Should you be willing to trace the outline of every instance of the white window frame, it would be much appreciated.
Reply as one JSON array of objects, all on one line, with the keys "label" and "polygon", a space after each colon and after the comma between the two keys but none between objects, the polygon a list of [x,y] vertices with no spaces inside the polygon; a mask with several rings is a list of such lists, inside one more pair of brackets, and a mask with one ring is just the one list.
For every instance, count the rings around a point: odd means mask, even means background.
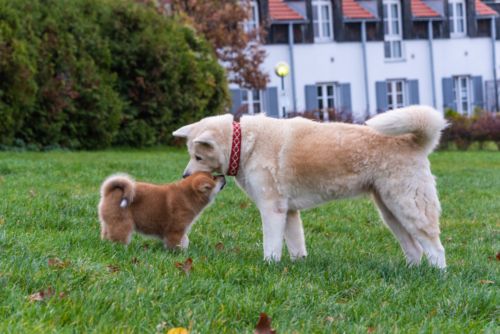
[{"label": "white window frame", "polygon": [[[469,116],[473,114],[472,105],[472,84],[470,76],[457,76],[453,78],[453,97],[454,103],[458,109],[455,111],[463,115],[469,115]],[[463,87],[463,83],[465,83],[465,87]],[[457,87],[461,88],[457,91]]]},{"label": "white window frame", "polygon": [[[241,89],[242,106],[246,104],[248,105],[248,107],[247,114],[252,115],[261,113],[266,112],[266,97],[265,90],[256,90],[259,94],[259,99],[255,101],[255,97],[253,93],[256,91],[252,90],[251,90]],[[256,112],[255,111],[255,104],[259,103],[257,104],[259,104],[260,111]]]},{"label": "white window frame", "polygon": [[[329,122],[329,115],[328,111],[331,110],[338,109],[340,105],[339,100],[339,88],[338,83],[332,82],[326,83],[316,83],[316,98],[318,102],[318,110],[323,112],[323,122]],[[332,101],[331,106],[328,106],[330,100]],[[331,88],[331,92],[327,91],[330,86]],[[320,94],[320,90],[321,92],[321,97]]]},{"label": "white window frame", "polygon": [[251,15],[250,19],[245,23],[244,28],[245,32],[248,32],[259,27],[259,16],[258,5],[256,1],[250,1],[250,5]]},{"label": "white window frame", "polygon": [[[464,0],[449,0],[449,9],[450,37],[455,38],[466,37],[467,35],[466,4]],[[457,14],[460,7],[462,8],[462,16],[458,16]],[[462,24],[462,30],[464,31],[459,31],[459,25],[460,21]]]},{"label": "white window frame", "polygon": [[[333,32],[333,17],[332,4],[331,0],[312,0],[313,21],[313,25],[314,35],[315,42],[332,41],[334,37]],[[328,20],[327,22],[323,16],[325,12],[328,16]],[[326,28],[327,28],[329,32],[329,36],[327,36],[325,32]]]},{"label": "white window frame", "polygon": [[[397,80],[386,80],[387,86],[387,106],[388,110],[391,110],[407,106],[408,100],[407,87],[406,80],[399,79]],[[397,89],[399,83],[402,90],[398,91]],[[401,103],[398,102],[398,96],[401,96]]]},{"label": "white window frame", "polygon": [[[400,1],[396,0],[383,0],[383,10],[384,32],[384,58],[388,60],[399,60],[404,59],[404,52],[402,34],[402,18],[401,5]],[[390,56],[387,56],[385,52],[387,45],[389,46],[389,50]],[[393,8],[395,8],[397,17],[394,16]]]}]

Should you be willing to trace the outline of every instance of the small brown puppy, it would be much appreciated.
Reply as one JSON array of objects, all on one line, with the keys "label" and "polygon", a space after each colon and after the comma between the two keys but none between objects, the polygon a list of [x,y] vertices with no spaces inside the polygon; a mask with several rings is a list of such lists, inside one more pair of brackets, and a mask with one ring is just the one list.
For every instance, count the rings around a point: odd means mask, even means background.
[{"label": "small brown puppy", "polygon": [[187,248],[189,243],[187,234],[196,219],[201,213],[213,200],[216,194],[222,190],[226,182],[224,176],[215,176],[207,172],[198,172],[182,180],[169,185],[154,185],[135,181],[125,174],[116,174],[109,177],[103,184],[101,188],[101,198],[98,208],[102,229],[101,239],[108,238],[112,241],[123,242],[126,246],[130,241],[134,230],[142,234],[156,237],[163,241],[167,248],[171,249],[178,245],[182,248]]}]

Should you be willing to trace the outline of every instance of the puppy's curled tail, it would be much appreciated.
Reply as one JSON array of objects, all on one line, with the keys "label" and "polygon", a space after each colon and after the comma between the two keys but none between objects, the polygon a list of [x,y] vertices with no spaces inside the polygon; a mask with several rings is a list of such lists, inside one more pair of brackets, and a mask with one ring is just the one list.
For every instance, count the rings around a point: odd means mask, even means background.
[{"label": "puppy's curled tail", "polygon": [[126,174],[119,173],[110,176],[106,179],[101,188],[101,196],[104,200],[112,191],[118,188],[122,190],[123,194],[122,199],[119,206],[123,208],[132,203],[135,195],[135,181],[131,177]]},{"label": "puppy's curled tail", "polygon": [[413,133],[415,142],[426,151],[427,154],[431,153],[435,148],[438,145],[442,130],[446,128],[448,124],[442,113],[431,107],[425,106],[416,105],[408,107],[392,110],[374,117],[366,122],[368,126],[382,134],[390,136],[396,136]]}]

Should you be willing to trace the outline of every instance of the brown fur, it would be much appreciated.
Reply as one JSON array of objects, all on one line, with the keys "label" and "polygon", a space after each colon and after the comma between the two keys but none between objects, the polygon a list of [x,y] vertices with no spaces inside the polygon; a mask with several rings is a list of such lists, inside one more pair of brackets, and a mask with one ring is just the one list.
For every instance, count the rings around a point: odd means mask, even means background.
[{"label": "brown fur", "polygon": [[[101,190],[101,199],[98,208],[102,229],[101,239],[108,238],[112,241],[128,244],[134,230],[142,234],[156,237],[163,241],[170,250],[178,245],[186,249],[188,240],[186,235],[196,218],[212,201],[215,196],[223,187],[225,183],[224,176],[214,176],[206,171],[193,174],[189,177],[169,185],[156,185],[134,181],[126,175],[122,174],[110,176],[103,184]],[[127,204],[122,208],[121,203]]]}]

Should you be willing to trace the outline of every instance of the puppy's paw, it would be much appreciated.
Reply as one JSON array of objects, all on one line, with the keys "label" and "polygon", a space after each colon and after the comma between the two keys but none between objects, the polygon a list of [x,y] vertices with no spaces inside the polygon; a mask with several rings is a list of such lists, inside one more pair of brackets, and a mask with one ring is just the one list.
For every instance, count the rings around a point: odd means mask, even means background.
[{"label": "puppy's paw", "polygon": [[189,240],[187,234],[185,234],[182,238],[180,244],[181,249],[187,249],[189,244]]}]

